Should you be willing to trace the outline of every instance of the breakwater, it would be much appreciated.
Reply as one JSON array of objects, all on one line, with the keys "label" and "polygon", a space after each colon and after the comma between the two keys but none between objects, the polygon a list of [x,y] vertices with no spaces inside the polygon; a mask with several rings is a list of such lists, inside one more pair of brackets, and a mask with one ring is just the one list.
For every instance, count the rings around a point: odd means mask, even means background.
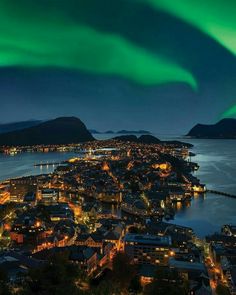
[{"label": "breakwater", "polygon": [[232,198],[235,198],[236,200],[236,193],[235,195],[233,194],[228,193],[220,191],[214,190],[209,190],[208,188],[207,192],[210,193],[224,196]]}]

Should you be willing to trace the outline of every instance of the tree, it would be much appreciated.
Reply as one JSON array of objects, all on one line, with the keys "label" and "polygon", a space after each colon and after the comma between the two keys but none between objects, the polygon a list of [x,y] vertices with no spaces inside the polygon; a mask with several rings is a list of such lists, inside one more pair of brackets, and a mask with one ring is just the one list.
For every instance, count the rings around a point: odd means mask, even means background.
[{"label": "tree", "polygon": [[172,295],[185,295],[186,291],[184,285],[182,281],[179,277],[177,272],[166,267],[158,267],[155,276],[154,280],[151,284],[147,285],[144,291],[144,295],[150,295],[154,294],[159,295],[167,295],[165,294]]},{"label": "tree", "polygon": [[225,286],[221,284],[218,284],[216,288],[216,293],[219,295],[230,295],[229,289]]},{"label": "tree", "polygon": [[142,290],[142,288],[139,277],[136,275],[131,281],[129,286],[129,290],[134,292],[137,293],[141,292]]},{"label": "tree", "polygon": [[89,294],[94,295],[102,295],[121,294],[119,293],[115,293],[118,291],[115,285],[110,282],[112,281],[108,280],[105,280],[101,282],[96,288],[92,288],[89,293]]},{"label": "tree", "polygon": [[130,186],[130,190],[131,188],[132,193],[136,193],[140,191],[139,184],[137,181],[131,181]]},{"label": "tree", "polygon": [[0,271],[0,295],[10,295],[11,293],[8,286],[7,281],[8,283],[7,275],[1,268]]},{"label": "tree", "polygon": [[15,208],[13,203],[8,203],[4,205],[3,205],[1,209],[0,210],[0,220],[4,218],[14,210]]},{"label": "tree", "polygon": [[141,232],[140,229],[139,229],[136,227],[135,226],[131,226],[130,228],[129,226],[129,233],[132,233],[137,234]]},{"label": "tree", "polygon": [[49,222],[50,220],[50,216],[47,206],[46,206],[42,204],[41,204],[37,206],[37,213],[40,218],[45,221]]},{"label": "tree", "polygon": [[136,268],[133,264],[132,266],[129,256],[123,253],[118,253],[113,260],[113,268],[112,279],[115,284],[122,290],[127,290],[133,278],[135,277],[136,273]]},{"label": "tree", "polygon": [[78,287],[77,289],[75,282],[79,277],[79,267],[69,262],[66,255],[56,255],[51,258],[48,263],[47,263],[40,268],[29,272],[29,277],[25,284],[22,294],[31,295],[38,295],[36,294],[45,295],[49,294],[52,295],[61,295],[68,294],[73,295],[82,294]]}]

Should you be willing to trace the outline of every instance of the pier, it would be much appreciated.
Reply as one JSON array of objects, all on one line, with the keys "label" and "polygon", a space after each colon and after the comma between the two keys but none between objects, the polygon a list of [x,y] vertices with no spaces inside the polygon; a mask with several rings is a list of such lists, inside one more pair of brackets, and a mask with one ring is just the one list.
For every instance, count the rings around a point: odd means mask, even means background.
[{"label": "pier", "polygon": [[53,166],[57,166],[63,163],[64,162],[52,162],[50,163],[40,163],[34,164],[34,167],[38,167]]},{"label": "pier", "polygon": [[211,193],[224,196],[232,198],[235,198],[236,200],[236,195],[235,195],[228,193],[220,191],[214,190],[209,190],[208,188],[207,192],[210,193]]}]

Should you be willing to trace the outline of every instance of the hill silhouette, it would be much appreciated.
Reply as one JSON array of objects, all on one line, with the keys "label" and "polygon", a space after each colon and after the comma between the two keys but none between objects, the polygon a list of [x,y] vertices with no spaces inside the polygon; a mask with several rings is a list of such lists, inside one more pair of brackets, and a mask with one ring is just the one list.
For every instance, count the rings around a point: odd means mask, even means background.
[{"label": "hill silhouette", "polygon": [[85,142],[95,140],[91,134],[87,129],[84,123],[79,119],[75,117],[62,117],[44,122],[36,126],[31,127],[6,133],[0,134],[0,146],[16,146],[37,145],[41,144],[45,145],[56,144],[64,144]]}]

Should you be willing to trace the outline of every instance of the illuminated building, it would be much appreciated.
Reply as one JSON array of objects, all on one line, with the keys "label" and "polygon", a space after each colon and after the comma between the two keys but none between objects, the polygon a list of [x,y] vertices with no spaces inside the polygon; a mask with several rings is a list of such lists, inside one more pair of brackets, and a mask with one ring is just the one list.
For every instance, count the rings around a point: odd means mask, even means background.
[{"label": "illuminated building", "polygon": [[11,179],[10,182],[10,201],[14,202],[18,202],[23,201],[24,196],[29,192],[36,193],[37,189],[37,183],[35,178],[33,177],[21,177],[23,178]]},{"label": "illuminated building", "polygon": [[110,169],[110,168],[107,162],[105,162],[104,164],[103,162],[102,170],[105,171],[109,171]]},{"label": "illuminated building", "polygon": [[201,184],[194,184],[192,187],[192,191],[198,193],[202,193],[206,192],[206,186]]},{"label": "illuminated building", "polygon": [[144,286],[153,282],[155,275],[156,270],[156,266],[154,265],[148,265],[144,264],[146,265],[142,265],[139,272],[140,280],[141,285]]},{"label": "illuminated building", "polygon": [[82,234],[78,236],[75,242],[76,245],[85,246],[90,247],[97,248],[97,247],[102,249],[103,247],[104,242],[103,241],[103,237],[101,235],[93,234]]},{"label": "illuminated building", "polygon": [[41,192],[41,203],[43,203],[45,205],[49,205],[56,204],[58,200],[58,195],[56,191],[51,189],[43,189]]},{"label": "illuminated building", "polygon": [[134,234],[125,234],[124,241],[124,250],[127,255],[129,255],[133,262],[139,264],[147,264],[166,265],[168,264],[170,248],[171,248],[171,240],[170,236],[161,236]]},{"label": "illuminated building", "polygon": [[11,230],[10,235],[11,240],[19,244],[26,243],[36,243],[36,241],[45,237],[45,229],[42,225],[40,221],[35,219],[36,218],[25,216],[22,217],[17,220],[16,220]]}]

